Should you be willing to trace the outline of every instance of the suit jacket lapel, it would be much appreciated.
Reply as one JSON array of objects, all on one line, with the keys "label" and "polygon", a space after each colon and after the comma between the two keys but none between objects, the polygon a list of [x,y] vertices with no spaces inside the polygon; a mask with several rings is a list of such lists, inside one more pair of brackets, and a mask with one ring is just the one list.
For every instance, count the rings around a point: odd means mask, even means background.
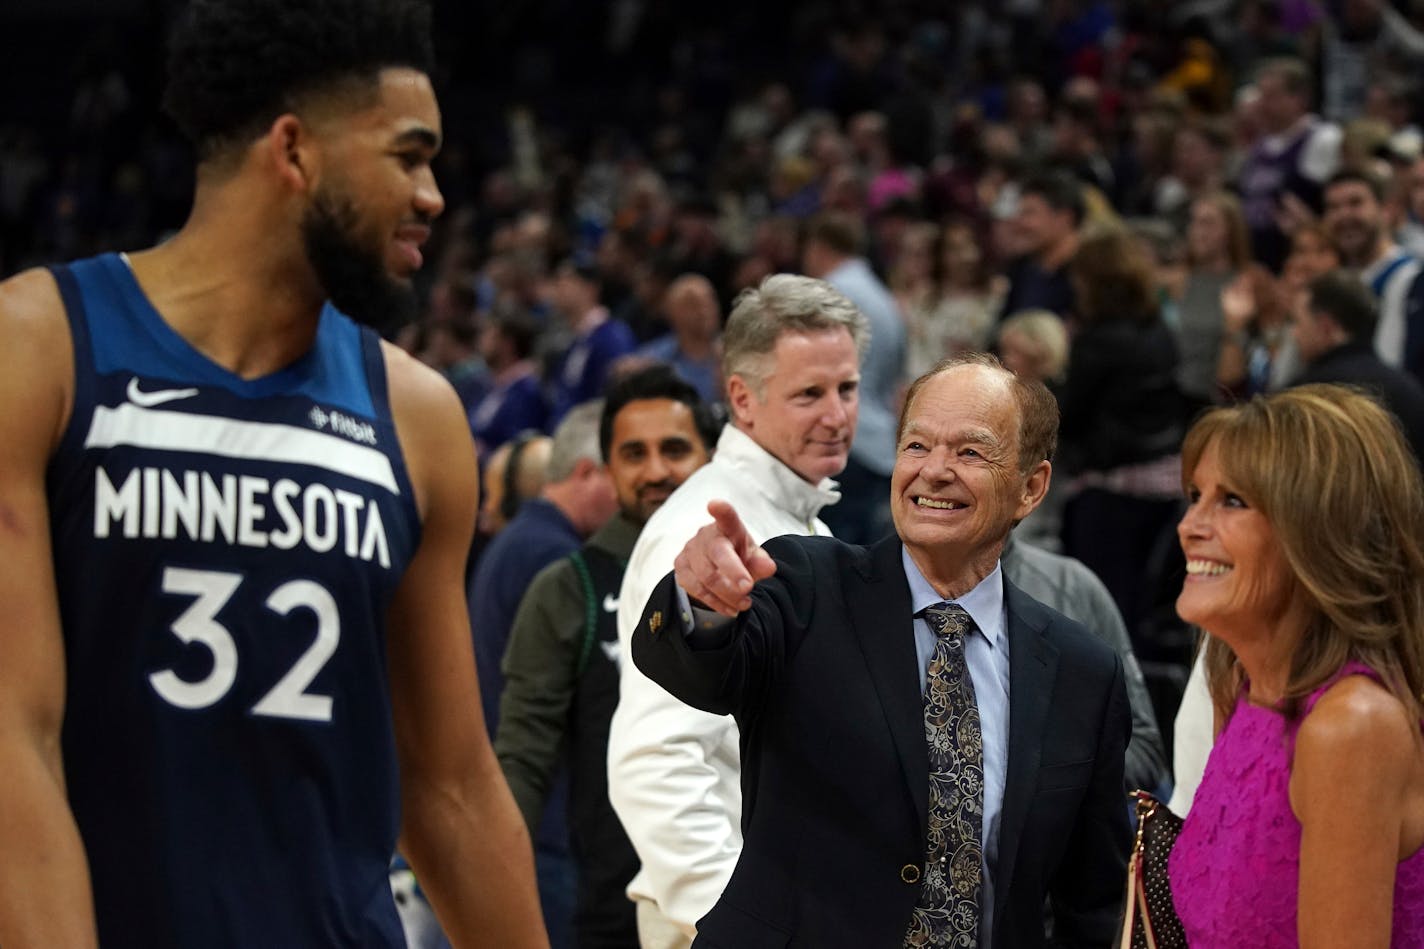
[{"label": "suit jacket lapel", "polygon": [[866,585],[864,596],[849,592],[846,597],[851,623],[888,724],[921,831],[927,821],[928,758],[925,744],[923,702],[919,688],[909,591],[901,560],[901,543],[893,536],[867,549],[866,570],[861,573]]},{"label": "suit jacket lapel", "polygon": [[995,870],[996,917],[1001,910],[1010,890],[1020,838],[1037,783],[1042,741],[1058,665],[1058,649],[1044,636],[1049,617],[1036,602],[1006,580],[1005,593],[1007,602],[1010,675],[1009,741],[1006,784],[999,829],[998,864]]}]

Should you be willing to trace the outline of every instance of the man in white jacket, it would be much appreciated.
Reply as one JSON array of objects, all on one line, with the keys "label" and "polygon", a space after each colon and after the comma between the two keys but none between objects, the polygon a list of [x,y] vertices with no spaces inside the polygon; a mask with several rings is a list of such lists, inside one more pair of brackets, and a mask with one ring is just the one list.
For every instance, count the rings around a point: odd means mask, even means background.
[{"label": "man in white jacket", "polygon": [[636,904],[642,949],[689,947],[697,922],[718,900],[735,866],[742,845],[739,734],[733,719],[700,711],[683,704],[641,673],[628,658],[630,638],[652,588],[671,570],[675,556],[698,529],[712,520],[706,505],[712,498],[731,502],[757,544],[782,534],[829,534],[817,512],[840,498],[832,478],[843,470],[856,428],[861,357],[870,337],[866,318],[840,293],[823,281],[781,273],[739,296],[725,328],[723,363],[731,421],[720,436],[713,461],[692,475],[648,521],[630,557],[619,598],[618,628],[622,655],[619,705],[612,721],[609,745],[610,799],[643,865],[627,891]]}]

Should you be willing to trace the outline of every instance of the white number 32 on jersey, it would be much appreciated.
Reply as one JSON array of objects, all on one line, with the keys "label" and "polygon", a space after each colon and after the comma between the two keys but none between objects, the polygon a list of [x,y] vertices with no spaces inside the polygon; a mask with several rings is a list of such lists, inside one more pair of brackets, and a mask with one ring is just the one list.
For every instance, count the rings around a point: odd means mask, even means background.
[{"label": "white number 32 on jersey", "polygon": [[[162,591],[196,598],[173,623],[170,630],[183,643],[203,645],[212,655],[212,670],[199,681],[187,681],[168,668],[150,675],[148,679],[160,697],[183,709],[203,709],[223,699],[236,680],[238,661],[237,648],[230,631],[215,618],[243,582],[240,574],[169,567],[163,572]],[[311,610],[317,619],[316,639],[285,674],[250,711],[256,715],[329,723],[332,716],[332,697],[308,693],[306,689],[335,652],[340,638],[340,620],[336,601],[329,591],[311,580],[293,580],[278,586],[265,601],[265,606],[283,617],[299,607]]]}]

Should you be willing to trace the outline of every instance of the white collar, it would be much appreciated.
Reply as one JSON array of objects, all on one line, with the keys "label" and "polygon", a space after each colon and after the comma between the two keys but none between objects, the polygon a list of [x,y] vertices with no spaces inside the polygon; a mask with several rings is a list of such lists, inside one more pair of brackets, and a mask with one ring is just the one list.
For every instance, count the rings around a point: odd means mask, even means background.
[{"label": "white collar", "polygon": [[733,423],[724,426],[717,444],[714,460],[746,473],[749,479],[774,505],[809,524],[823,507],[837,502],[841,498],[837,482],[827,477],[813,486]]}]

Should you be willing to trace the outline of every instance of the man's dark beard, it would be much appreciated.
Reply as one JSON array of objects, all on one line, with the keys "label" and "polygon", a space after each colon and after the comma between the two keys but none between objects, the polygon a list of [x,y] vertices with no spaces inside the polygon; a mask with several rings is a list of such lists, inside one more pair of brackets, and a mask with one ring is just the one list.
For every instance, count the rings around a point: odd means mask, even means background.
[{"label": "man's dark beard", "polygon": [[416,313],[417,303],[413,287],[390,276],[379,251],[361,245],[355,239],[358,223],[357,209],[350,200],[318,193],[301,223],[305,251],[321,285],[334,305],[345,314],[387,336],[412,320]]}]

